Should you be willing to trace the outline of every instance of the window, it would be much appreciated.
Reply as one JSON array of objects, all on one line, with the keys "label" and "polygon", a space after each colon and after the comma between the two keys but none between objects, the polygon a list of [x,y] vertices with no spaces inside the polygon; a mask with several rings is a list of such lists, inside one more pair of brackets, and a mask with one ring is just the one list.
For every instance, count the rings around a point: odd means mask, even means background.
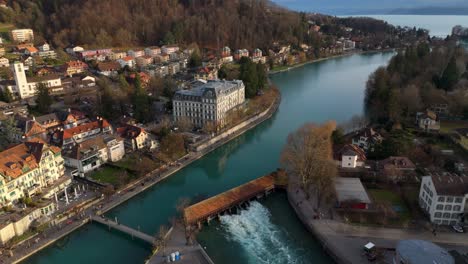
[{"label": "window", "polygon": [[453,208],[454,211],[460,211],[461,210],[461,206],[459,205],[455,205]]},{"label": "window", "polygon": [[444,196],[440,196],[439,198],[438,196],[438,201],[441,202],[445,202],[445,197]]},{"label": "window", "polygon": [[442,213],[440,212],[436,212],[434,215],[434,217],[439,218],[441,217]]},{"label": "window", "polygon": [[455,202],[458,203],[462,203],[463,199],[461,197],[457,197],[456,199],[455,197]]},{"label": "window", "polygon": [[452,215],[452,219],[458,219],[459,217],[459,213],[453,213]]},{"label": "window", "polygon": [[443,218],[450,218],[451,216],[451,214],[449,213],[444,213],[443,216]]},{"label": "window", "polygon": [[438,204],[436,207],[436,210],[443,210],[443,205],[442,204]]},{"label": "window", "polygon": [[447,211],[451,211],[452,210],[452,206],[450,205],[445,205],[445,210]]},{"label": "window", "polygon": [[447,201],[448,203],[452,203],[454,200],[454,198],[452,197],[447,197]]}]

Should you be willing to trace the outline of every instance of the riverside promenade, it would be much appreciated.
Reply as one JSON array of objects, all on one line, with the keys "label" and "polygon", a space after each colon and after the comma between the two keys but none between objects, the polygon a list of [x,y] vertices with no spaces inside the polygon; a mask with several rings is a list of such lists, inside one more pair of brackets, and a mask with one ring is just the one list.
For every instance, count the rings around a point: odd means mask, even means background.
[{"label": "riverside promenade", "polygon": [[[392,228],[376,227],[352,225],[336,220],[330,218],[330,215],[326,215],[321,219],[314,219],[314,207],[311,201],[306,199],[302,190],[288,190],[288,199],[291,205],[300,219],[306,227],[319,241],[322,245],[325,251],[339,264],[355,264],[370,263],[362,253],[363,247],[367,242],[372,242],[379,247],[391,249],[396,247],[398,241],[408,239],[417,239],[431,241],[449,250],[454,249],[464,253],[468,253],[468,233],[463,234],[452,232],[438,232],[436,236],[429,230],[422,229]],[[384,256],[389,260],[394,256]]]},{"label": "riverside promenade", "polygon": [[[86,218],[82,220],[71,221],[66,226],[61,228],[53,227],[48,228],[44,233],[48,235],[41,235],[41,239],[30,246],[26,246],[16,247],[9,250],[14,257],[11,257],[4,253],[0,257],[0,263],[18,263],[47,247],[85,225],[89,222],[89,218],[97,213],[100,214],[107,212],[150,188],[154,185],[173,175],[175,173],[223,145],[240,136],[251,129],[271,118],[278,109],[281,101],[281,95],[279,95],[266,111],[265,109],[264,114],[251,118],[247,123],[236,131],[232,131],[228,134],[223,134],[213,137],[210,141],[210,145],[196,152],[191,152],[174,163],[180,163],[176,166],[171,166],[165,171],[156,170],[147,174],[147,175],[119,190],[112,196],[102,200],[96,200],[97,203],[83,211],[83,214]],[[96,212],[93,208],[101,208]]]}]

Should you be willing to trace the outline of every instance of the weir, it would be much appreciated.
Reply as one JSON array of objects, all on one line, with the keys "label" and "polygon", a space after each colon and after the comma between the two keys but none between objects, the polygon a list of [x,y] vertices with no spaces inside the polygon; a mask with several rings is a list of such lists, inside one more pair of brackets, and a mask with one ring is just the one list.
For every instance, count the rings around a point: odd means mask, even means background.
[{"label": "weir", "polygon": [[135,237],[147,242],[153,245],[155,244],[155,240],[154,237],[140,231],[139,231],[127,226],[111,220],[101,216],[91,216],[90,219],[95,222],[102,224],[114,229],[129,235],[133,237]]},{"label": "weir", "polygon": [[218,217],[225,212],[231,212],[232,209],[241,208],[243,204],[254,199],[258,199],[269,194],[277,188],[285,188],[287,180],[284,171],[278,169],[278,171],[251,181],[247,183],[234,188],[188,207],[184,211],[184,219],[186,228],[197,225],[200,229],[202,223],[205,222],[209,223],[213,219]]}]

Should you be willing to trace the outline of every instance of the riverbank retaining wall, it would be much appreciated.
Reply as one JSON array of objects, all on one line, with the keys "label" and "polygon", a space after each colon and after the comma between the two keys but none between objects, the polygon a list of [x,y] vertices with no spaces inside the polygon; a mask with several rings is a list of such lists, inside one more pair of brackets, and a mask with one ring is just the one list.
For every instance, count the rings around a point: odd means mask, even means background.
[{"label": "riverbank retaining wall", "polygon": [[279,105],[280,99],[280,94],[278,96],[269,108],[259,114],[244,121],[235,126],[216,136],[194,147],[194,150],[198,152],[202,151],[216,143],[228,139],[232,135],[240,131],[244,132],[249,130],[251,128],[250,125],[256,125],[262,122],[271,117],[276,110]]},{"label": "riverbank retaining wall", "polygon": [[290,195],[290,191],[288,188],[287,193],[288,201],[289,203],[296,213],[296,214],[301,221],[310,233],[314,235],[315,238],[319,241],[322,246],[324,250],[336,263],[341,264],[353,264],[347,257],[340,253],[340,251],[334,246],[333,241],[330,241],[325,234],[322,233],[319,228],[313,224],[313,221],[309,221],[306,215],[299,209],[297,205],[299,201],[296,201],[292,195]]}]

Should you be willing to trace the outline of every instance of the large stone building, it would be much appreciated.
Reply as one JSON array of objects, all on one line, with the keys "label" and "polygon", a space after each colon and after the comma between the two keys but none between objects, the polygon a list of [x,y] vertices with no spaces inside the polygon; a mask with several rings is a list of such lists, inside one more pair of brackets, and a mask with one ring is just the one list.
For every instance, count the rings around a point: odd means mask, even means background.
[{"label": "large stone building", "polygon": [[55,183],[64,181],[59,181],[64,175],[64,161],[61,155],[60,148],[48,145],[44,142],[36,139],[12,147],[0,153],[0,205],[8,205],[16,201],[22,197],[30,197],[38,193],[48,196],[54,195],[52,190],[51,194],[44,192],[44,188],[50,189]]},{"label": "large stone building", "polygon": [[242,81],[238,80],[231,81],[219,80],[214,81],[209,81],[190,90],[181,90],[176,92],[173,101],[173,113],[175,122],[186,118],[192,122],[196,127],[201,127],[209,122],[222,126],[224,125],[226,116],[229,111],[244,103],[245,99],[245,87]]},{"label": "large stone building", "polygon": [[440,175],[433,175],[431,176],[424,176],[422,178],[419,196],[419,205],[429,216],[432,223],[440,225],[453,225],[461,222],[465,217],[466,210],[465,207],[468,194],[468,177],[464,176]]},{"label": "large stone building", "polygon": [[37,85],[41,83],[45,84],[49,89],[50,94],[58,94],[63,93],[63,89],[62,85],[61,80],[58,76],[54,75],[47,75],[39,77],[26,77],[26,70],[23,63],[19,62],[15,62],[13,65],[14,78],[14,82],[8,81],[2,81],[0,84],[1,90],[8,89],[15,97],[23,99],[32,97],[36,95],[37,91]]}]

